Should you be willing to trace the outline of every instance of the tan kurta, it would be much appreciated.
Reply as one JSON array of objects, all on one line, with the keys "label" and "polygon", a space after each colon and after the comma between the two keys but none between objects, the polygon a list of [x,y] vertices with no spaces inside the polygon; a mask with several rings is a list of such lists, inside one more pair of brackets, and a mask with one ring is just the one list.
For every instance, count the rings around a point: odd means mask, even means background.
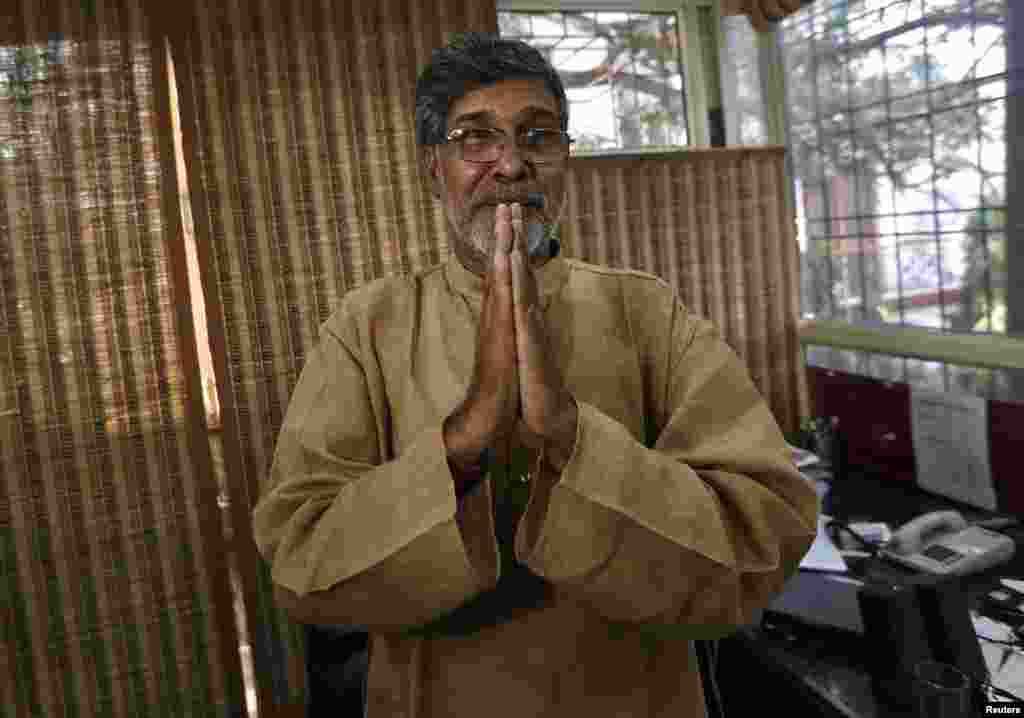
[{"label": "tan kurta", "polygon": [[[442,421],[464,396],[473,370],[482,282],[452,259],[412,277],[377,280],[348,294],[322,329],[320,343],[308,358],[287,412],[271,472],[254,514],[255,537],[278,585],[321,604],[298,615],[303,621],[363,627],[371,632],[368,718],[507,718],[570,716],[675,718],[704,715],[703,696],[691,639],[720,637],[749,622],[791,576],[814,536],[817,507],[815,492],[793,467],[779,428],[744,367],[710,323],[692,316],[663,281],[644,273],[604,268],[558,257],[539,271],[545,314],[557,341],[559,365],[579,408],[575,452],[562,474],[536,476],[515,543],[516,558],[549,583],[552,594],[541,606],[467,636],[409,637],[403,632],[441,616],[495,585],[500,571],[489,482],[483,482],[457,505],[442,439]],[[652,633],[673,635],[669,640],[644,640]]]}]

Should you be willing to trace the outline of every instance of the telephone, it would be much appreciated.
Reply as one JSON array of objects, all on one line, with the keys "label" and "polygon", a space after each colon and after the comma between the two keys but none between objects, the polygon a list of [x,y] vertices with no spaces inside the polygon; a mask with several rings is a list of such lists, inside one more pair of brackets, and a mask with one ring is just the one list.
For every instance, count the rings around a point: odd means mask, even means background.
[{"label": "telephone", "polygon": [[957,511],[940,511],[922,515],[904,525],[894,532],[891,539],[879,552],[884,557],[923,572],[942,575],[964,575],[980,571],[1010,559],[1014,553],[1014,541],[1009,537],[978,526],[971,526]]}]

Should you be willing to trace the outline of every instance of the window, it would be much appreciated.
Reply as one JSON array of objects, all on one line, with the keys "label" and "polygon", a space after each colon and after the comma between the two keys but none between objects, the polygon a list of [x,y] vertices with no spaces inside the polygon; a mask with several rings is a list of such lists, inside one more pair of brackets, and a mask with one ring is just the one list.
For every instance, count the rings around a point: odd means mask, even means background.
[{"label": "window", "polygon": [[499,31],[504,36],[525,40],[543,52],[562,77],[570,103],[570,132],[576,140],[574,152],[591,152],[684,146],[691,143],[692,134],[688,126],[679,16],[676,12],[643,12],[581,9],[550,12],[537,12],[503,9],[498,12]]},{"label": "window", "polygon": [[723,103],[725,114],[726,145],[756,145],[769,143],[769,138],[762,85],[762,74],[758,44],[758,35],[744,14],[721,17],[721,23],[724,49],[721,54]]},{"label": "window", "polygon": [[1004,230],[1006,199],[1005,123],[1007,86],[1004,0],[820,0],[782,23],[781,37],[786,76],[790,145],[797,191],[805,316],[856,321],[868,320],[957,331],[1006,332],[1006,239]]},{"label": "window", "polygon": [[[810,324],[804,341],[847,347],[808,346],[808,364],[1006,400],[1024,401],[1019,336],[1003,336],[1022,309],[1011,292],[1018,273],[1006,239],[1007,213],[1018,211],[1006,192],[1019,178],[1022,165],[1007,150],[1006,122],[1009,102],[1020,105],[1007,72],[1008,54],[1007,3],[1002,0],[821,0],[782,23],[778,35],[785,66],[787,124],[796,189],[805,317],[862,323],[848,332],[839,324]],[[899,341],[885,326],[922,327]],[[955,357],[981,361],[988,369],[956,363]],[[872,353],[885,346],[901,356]]]}]

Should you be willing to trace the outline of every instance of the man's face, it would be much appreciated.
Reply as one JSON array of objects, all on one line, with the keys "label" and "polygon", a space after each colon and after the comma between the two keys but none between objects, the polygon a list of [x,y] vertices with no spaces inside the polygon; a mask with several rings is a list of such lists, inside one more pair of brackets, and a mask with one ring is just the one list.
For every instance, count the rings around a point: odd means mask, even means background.
[{"label": "man's face", "polygon": [[[456,240],[455,252],[466,268],[481,274],[485,272],[495,247],[495,213],[498,202],[523,202],[531,191],[541,193],[545,200],[544,210],[524,207],[524,218],[528,232],[535,233],[553,228],[561,215],[566,161],[535,165],[511,141],[506,143],[501,157],[491,164],[476,164],[460,160],[454,147],[442,146],[437,148],[433,173]],[[449,111],[447,129],[484,127],[500,129],[511,139],[530,128],[561,129],[558,103],[540,79],[510,79],[475,88],[453,103]]]}]

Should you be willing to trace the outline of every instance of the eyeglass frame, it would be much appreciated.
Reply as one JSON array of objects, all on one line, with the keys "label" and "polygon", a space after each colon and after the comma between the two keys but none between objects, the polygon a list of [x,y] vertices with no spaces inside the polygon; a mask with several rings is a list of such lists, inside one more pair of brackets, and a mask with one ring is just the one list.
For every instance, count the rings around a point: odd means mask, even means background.
[{"label": "eyeglass frame", "polygon": [[[506,145],[510,144],[508,133],[501,129],[492,127],[457,127],[448,132],[445,136],[444,146],[456,147],[458,151],[458,159],[471,164],[482,165],[493,164],[501,160]],[[576,141],[568,132],[551,128],[538,128],[530,127],[518,132],[513,141],[516,147],[531,163],[541,165],[552,165],[564,161],[569,155],[571,146]],[[495,136],[500,135],[503,139],[500,152],[493,160],[473,160],[465,158],[465,147],[462,141],[465,135],[472,132],[480,132]],[[547,159],[540,159],[530,151],[529,147],[520,144],[520,138],[534,133],[550,133],[559,135],[564,141],[564,153],[557,158]]]}]

